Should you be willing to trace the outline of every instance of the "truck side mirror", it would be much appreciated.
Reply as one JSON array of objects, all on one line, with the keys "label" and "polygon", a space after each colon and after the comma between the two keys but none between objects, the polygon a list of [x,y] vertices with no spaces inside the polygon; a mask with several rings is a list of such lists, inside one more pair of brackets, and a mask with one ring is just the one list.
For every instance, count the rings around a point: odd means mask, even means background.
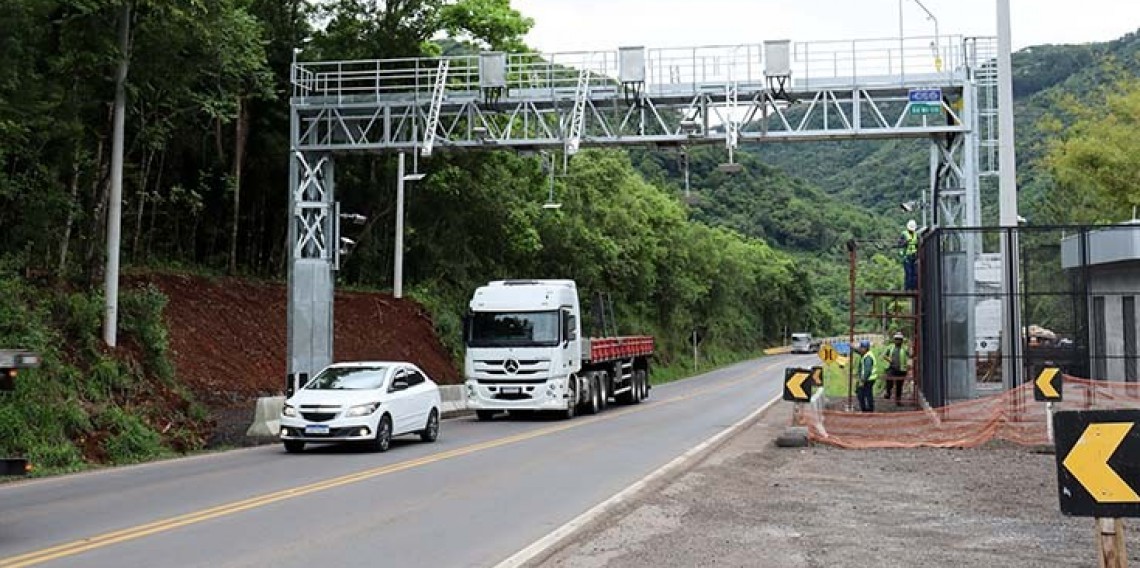
[{"label": "truck side mirror", "polygon": [[566,341],[572,341],[577,339],[577,325],[576,318],[573,314],[567,313],[564,319],[564,331],[563,336]]},{"label": "truck side mirror", "polygon": [[462,321],[462,327],[463,341],[466,342],[470,340],[471,335],[472,317],[470,313],[468,313],[463,316]]}]

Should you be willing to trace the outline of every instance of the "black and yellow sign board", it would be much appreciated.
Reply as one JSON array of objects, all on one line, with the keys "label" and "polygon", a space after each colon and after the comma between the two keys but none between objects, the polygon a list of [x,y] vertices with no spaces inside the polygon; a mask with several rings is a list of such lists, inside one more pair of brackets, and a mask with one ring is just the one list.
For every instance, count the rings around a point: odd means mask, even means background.
[{"label": "black and yellow sign board", "polygon": [[823,384],[823,367],[819,366],[811,367],[811,380],[815,387],[821,387]]},{"label": "black and yellow sign board", "polygon": [[1063,375],[1058,367],[1048,367],[1043,369],[1034,381],[1034,396],[1036,401],[1043,402],[1057,402],[1062,400],[1063,392],[1062,377]]},{"label": "black and yellow sign board", "polygon": [[785,380],[783,392],[783,400],[797,402],[809,402],[811,397],[814,383],[812,369],[792,368],[786,368],[785,373]]},{"label": "black and yellow sign board", "polygon": [[1110,518],[1140,517],[1140,410],[1107,410],[1103,411],[1063,411],[1054,415],[1055,445],[1061,513],[1073,516]]},{"label": "black and yellow sign board", "polygon": [[833,363],[838,359],[838,354],[834,348],[830,343],[824,343],[820,348],[818,354],[819,357],[822,362],[828,364]]}]

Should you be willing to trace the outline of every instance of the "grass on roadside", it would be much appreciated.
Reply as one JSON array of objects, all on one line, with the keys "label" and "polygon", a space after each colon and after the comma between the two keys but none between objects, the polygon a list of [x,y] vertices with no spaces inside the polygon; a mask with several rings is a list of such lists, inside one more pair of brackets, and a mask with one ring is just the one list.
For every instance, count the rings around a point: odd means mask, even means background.
[{"label": "grass on roadside", "polygon": [[743,361],[765,357],[763,350],[745,351],[738,351],[712,348],[698,353],[697,366],[691,357],[687,358],[679,358],[669,363],[651,366],[650,384],[659,385],[683,379],[729,366]]},{"label": "grass on roadside", "polygon": [[177,455],[201,447],[199,431],[207,415],[177,383],[168,354],[167,332],[162,314],[167,299],[154,287],[123,289],[120,298],[120,348],[113,353],[103,348],[99,339],[104,305],[100,293],[57,285],[31,283],[10,267],[0,263],[0,294],[7,299],[0,307],[0,347],[35,350],[42,356],[42,367],[20,372],[13,392],[0,393],[0,456],[25,457],[33,464],[32,476],[44,476],[79,471],[95,466],[134,463]]}]

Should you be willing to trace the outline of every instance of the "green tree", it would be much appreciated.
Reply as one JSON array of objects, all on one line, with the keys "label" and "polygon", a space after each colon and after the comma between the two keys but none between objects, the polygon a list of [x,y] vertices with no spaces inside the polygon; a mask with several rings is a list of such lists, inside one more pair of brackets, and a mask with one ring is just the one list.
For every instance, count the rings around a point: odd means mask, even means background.
[{"label": "green tree", "polygon": [[1098,97],[1088,97],[1078,101],[1068,97],[1062,107],[1076,118],[1062,133],[1059,121],[1055,119],[1046,123],[1059,137],[1050,145],[1044,161],[1057,184],[1051,195],[1051,211],[1058,219],[1079,223],[1119,221],[1129,215],[1134,207],[1140,206],[1140,188],[1136,185],[1140,177],[1140,138],[1135,135],[1140,128],[1140,81],[1129,77],[1098,93]]}]

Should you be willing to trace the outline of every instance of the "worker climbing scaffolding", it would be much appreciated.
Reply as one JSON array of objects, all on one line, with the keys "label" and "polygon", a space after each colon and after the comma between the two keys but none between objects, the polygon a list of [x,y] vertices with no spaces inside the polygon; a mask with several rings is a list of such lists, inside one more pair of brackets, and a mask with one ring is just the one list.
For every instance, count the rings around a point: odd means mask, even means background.
[{"label": "worker climbing scaffolding", "polygon": [[918,229],[916,221],[912,219],[907,222],[906,227],[899,239],[900,257],[904,270],[904,290],[911,291],[917,290],[917,273]]}]

